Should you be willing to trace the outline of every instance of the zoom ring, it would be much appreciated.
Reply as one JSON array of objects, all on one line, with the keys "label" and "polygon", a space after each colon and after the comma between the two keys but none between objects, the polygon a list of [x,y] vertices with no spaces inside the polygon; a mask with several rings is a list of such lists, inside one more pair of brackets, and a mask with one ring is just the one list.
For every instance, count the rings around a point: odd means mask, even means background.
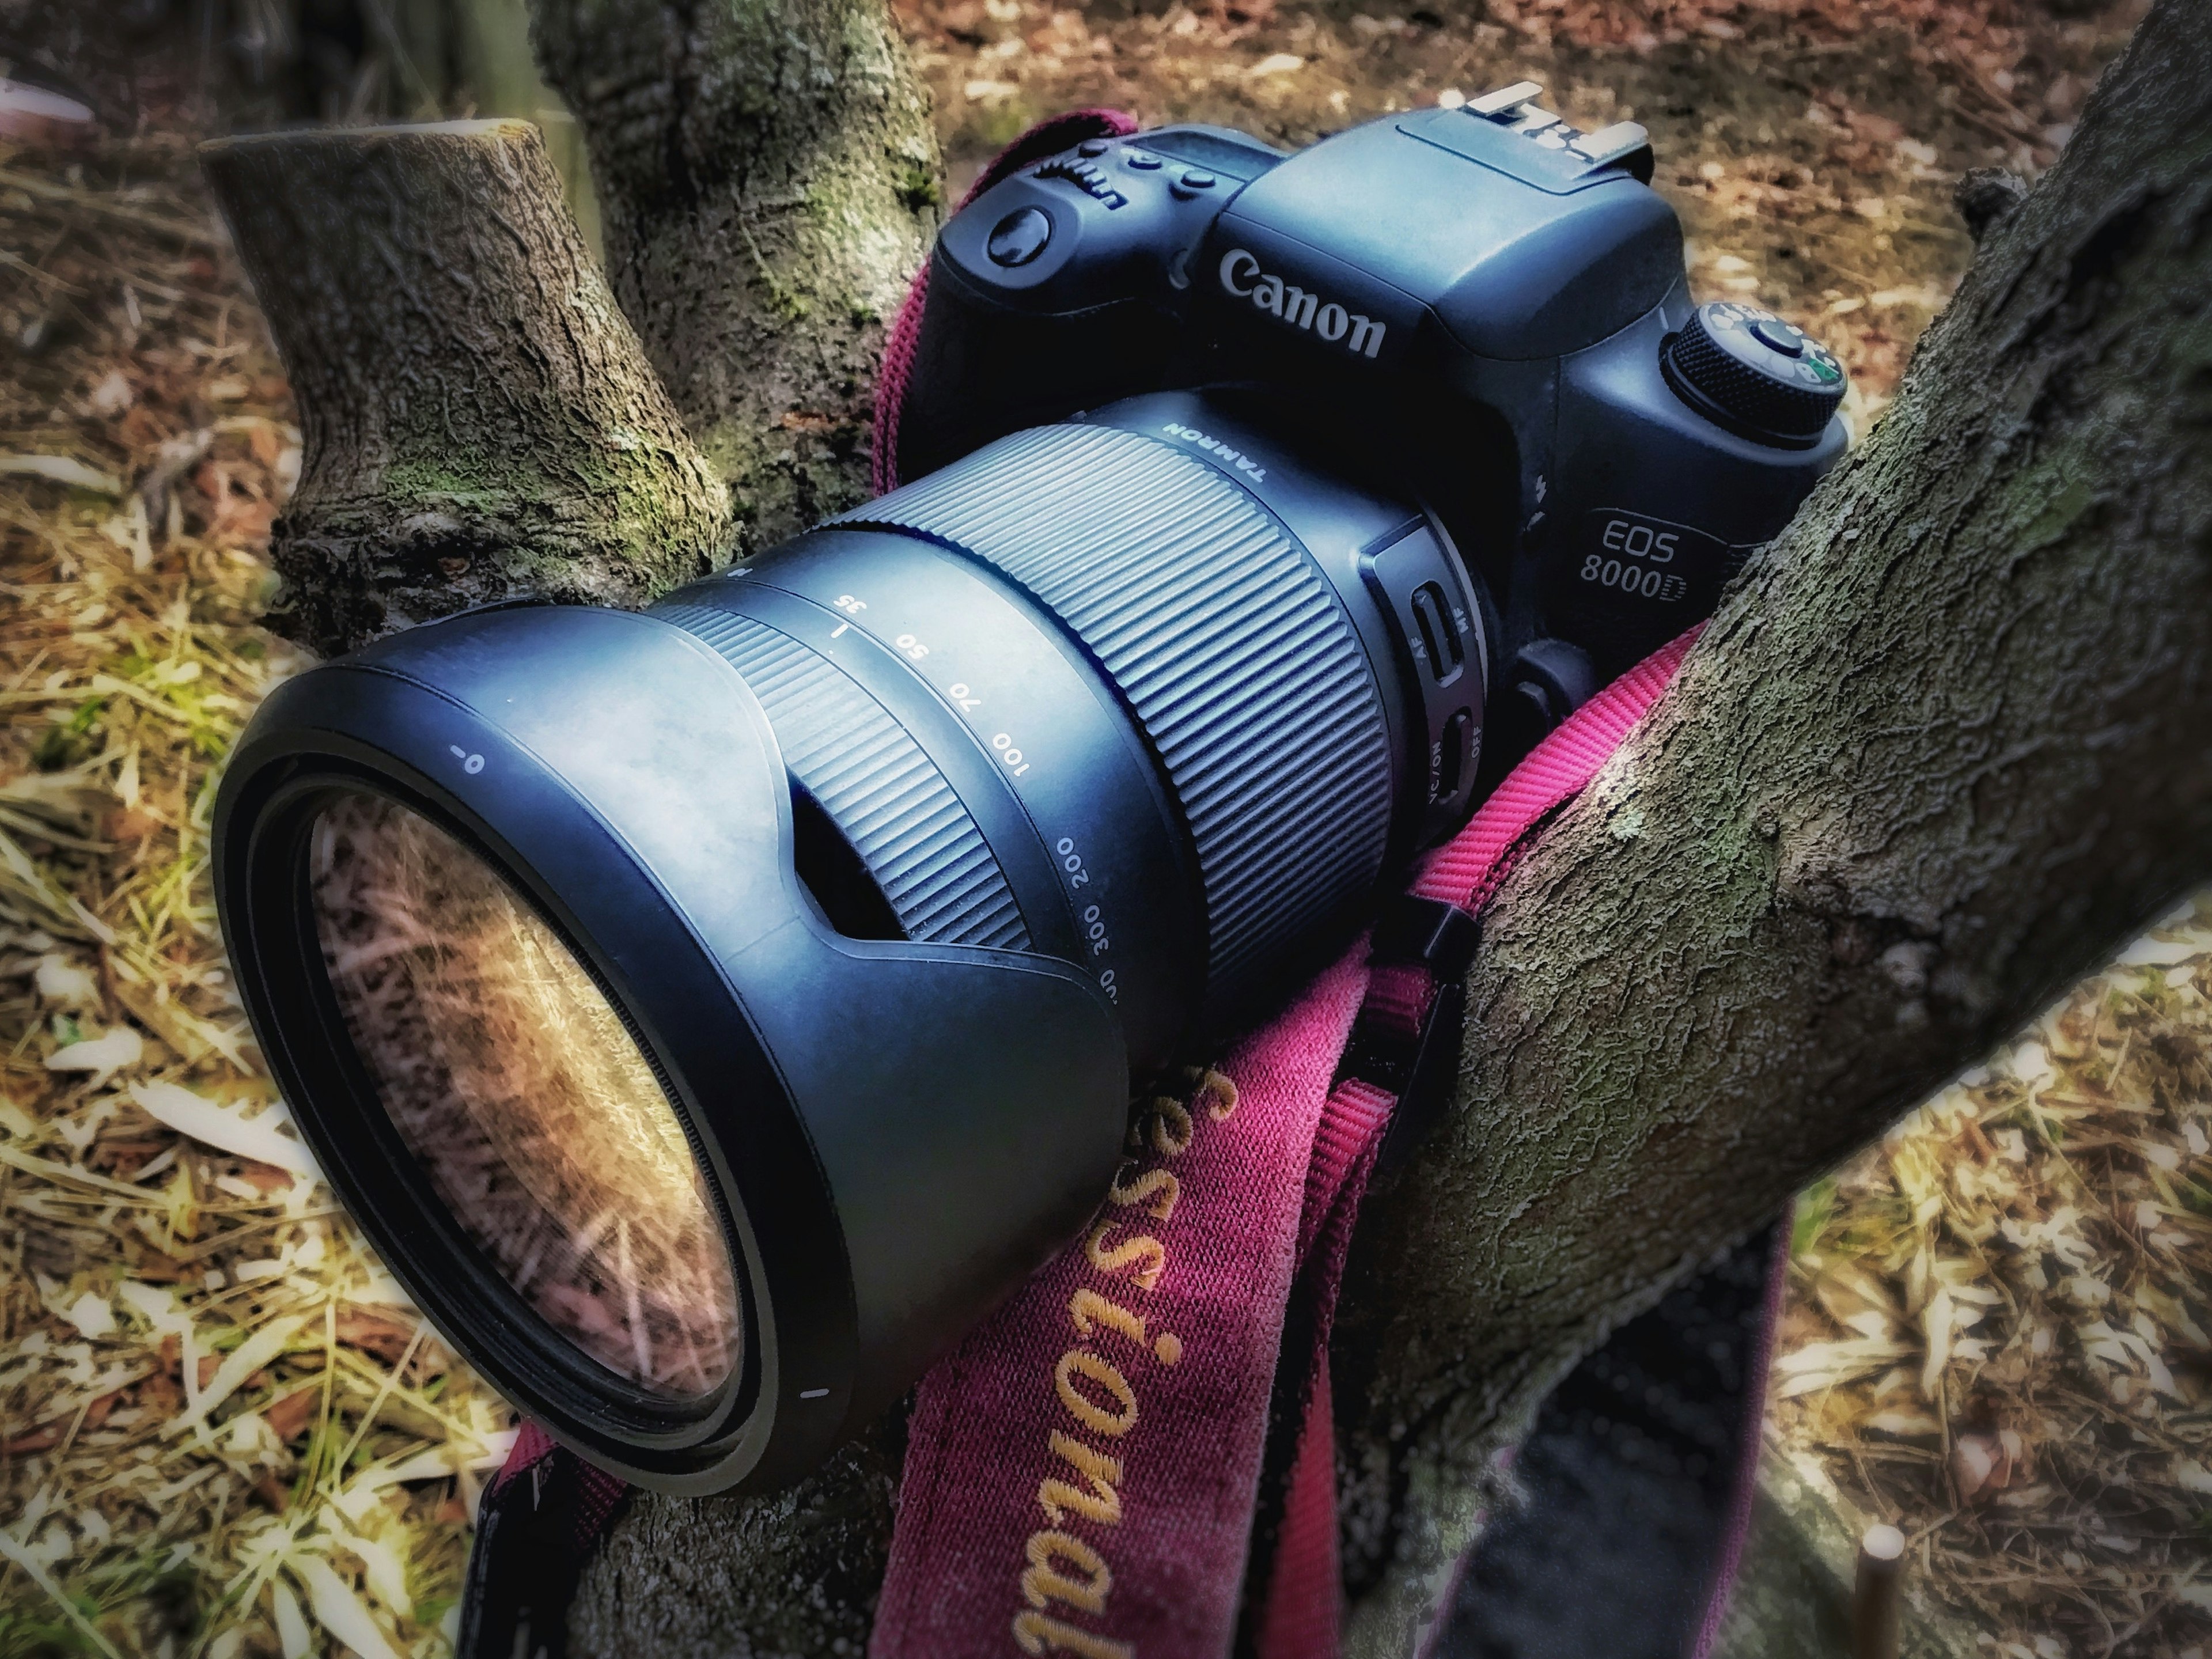
[{"label": "zoom ring", "polygon": [[836,521],[918,533],[1000,571],[1073,632],[1119,690],[1156,750],[1188,827],[1207,906],[1211,998],[1231,999],[1285,947],[1376,878],[1384,855],[1390,804],[1390,770],[1383,712],[1362,647],[1328,579],[1268,513],[1212,466],[1154,439],[1110,428],[1066,425],[1018,433]]},{"label": "zoom ring", "polygon": [[817,802],[859,854],[909,939],[935,942],[1028,951],[1032,943],[1007,880],[976,824],[942,774],[913,738],[860,686],[808,647],[755,619],[708,606],[671,603],[653,614],[700,637],[738,669],[763,708],[790,775]]}]

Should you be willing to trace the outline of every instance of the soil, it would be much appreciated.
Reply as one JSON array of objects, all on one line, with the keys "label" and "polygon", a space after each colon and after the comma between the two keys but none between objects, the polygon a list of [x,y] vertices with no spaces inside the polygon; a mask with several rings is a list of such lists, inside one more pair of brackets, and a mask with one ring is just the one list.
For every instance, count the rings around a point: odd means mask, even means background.
[{"label": "soil", "polygon": [[1724,0],[1666,0],[1638,6],[1568,0],[1401,5],[1230,0],[1238,9],[1058,9],[1034,0],[905,0],[902,11],[937,103],[955,195],[994,150],[1042,115],[1088,104],[1127,108],[1147,122],[1200,119],[1243,128],[1283,146],[1297,146],[1379,112],[1455,100],[1525,79],[1544,85],[1554,110],[1588,130],[1632,118],[1650,130],[1660,166],[1655,182],[1683,216],[1696,297],[1740,297],[1771,307],[1817,333],[1842,356],[1854,379],[1846,413],[1863,428],[1891,397],[1912,342],[1957,284],[1972,244],[1950,200],[1954,181],[1968,168],[2000,166],[2029,176],[2054,159],[2100,65],[2117,50],[2140,10],[2132,0],[2111,8],[1935,0],[1735,4]]}]

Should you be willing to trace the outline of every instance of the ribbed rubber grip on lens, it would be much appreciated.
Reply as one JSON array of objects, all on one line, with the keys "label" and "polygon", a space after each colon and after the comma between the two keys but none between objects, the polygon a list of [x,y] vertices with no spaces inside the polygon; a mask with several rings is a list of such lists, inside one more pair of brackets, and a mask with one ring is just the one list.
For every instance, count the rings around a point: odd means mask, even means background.
[{"label": "ribbed rubber grip on lens", "polygon": [[1391,802],[1387,732],[1376,688],[1352,625],[1326,576],[1252,496],[1206,462],[1162,441],[1118,429],[1065,424],[1016,434],[837,520],[916,532],[999,570],[1064,623],[1119,690],[1157,750],[1190,830],[1207,906],[1212,992],[1227,996],[1316,921],[1376,877],[1384,852]]},{"label": "ribbed rubber grip on lens", "polygon": [[906,933],[915,939],[1017,950],[1030,949],[1031,941],[1004,873],[973,819],[933,762],[876,700],[836,666],[799,642],[751,618],[708,606],[669,604],[652,614],[699,637],[738,668],[767,714],[788,770],[845,836],[877,882]]}]

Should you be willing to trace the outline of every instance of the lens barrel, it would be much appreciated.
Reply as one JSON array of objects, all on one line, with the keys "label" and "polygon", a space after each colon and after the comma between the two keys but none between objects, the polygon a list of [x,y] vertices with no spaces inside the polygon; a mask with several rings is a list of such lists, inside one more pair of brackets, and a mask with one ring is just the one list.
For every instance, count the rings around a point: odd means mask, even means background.
[{"label": "lens barrel", "polygon": [[[624,1477],[676,1492],[779,1485],[815,1466],[1082,1225],[1115,1170],[1131,1085],[1249,1017],[1349,937],[1386,871],[1465,817],[1478,756],[1489,652],[1482,599],[1438,529],[1416,507],[1352,486],[1246,422],[1232,398],[1176,392],[1014,435],[640,615],[568,608],[480,611],[417,629],[280,686],[240,742],[216,807],[216,895],[246,1003],[269,1063],[331,1181],[393,1270],[455,1346],[559,1437]],[[629,1236],[579,1212],[549,1245],[547,1218],[665,1188],[661,1255],[634,1273]],[[727,1326],[723,1358],[672,1368],[645,1333],[707,1352]],[[720,1236],[726,1278],[705,1263],[691,1204]],[[474,1138],[437,1135],[441,1096]],[[562,1263],[562,1302],[543,1299],[547,1259]],[[672,1177],[669,1148],[688,1150],[696,1182]],[[498,1233],[483,1214],[514,1214],[527,1238]]]}]

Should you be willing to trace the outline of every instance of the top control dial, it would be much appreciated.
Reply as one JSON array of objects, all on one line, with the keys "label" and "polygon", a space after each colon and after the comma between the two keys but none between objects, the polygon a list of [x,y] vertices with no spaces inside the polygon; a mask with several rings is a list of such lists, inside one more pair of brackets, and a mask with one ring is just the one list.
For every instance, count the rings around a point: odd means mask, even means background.
[{"label": "top control dial", "polygon": [[1670,386],[1684,401],[1722,426],[1761,442],[1791,447],[1809,447],[1819,441],[1848,388],[1846,374],[1834,355],[1785,319],[1765,309],[1734,301],[1711,301],[1698,308],[1684,328],[1662,348],[1662,365]]}]

